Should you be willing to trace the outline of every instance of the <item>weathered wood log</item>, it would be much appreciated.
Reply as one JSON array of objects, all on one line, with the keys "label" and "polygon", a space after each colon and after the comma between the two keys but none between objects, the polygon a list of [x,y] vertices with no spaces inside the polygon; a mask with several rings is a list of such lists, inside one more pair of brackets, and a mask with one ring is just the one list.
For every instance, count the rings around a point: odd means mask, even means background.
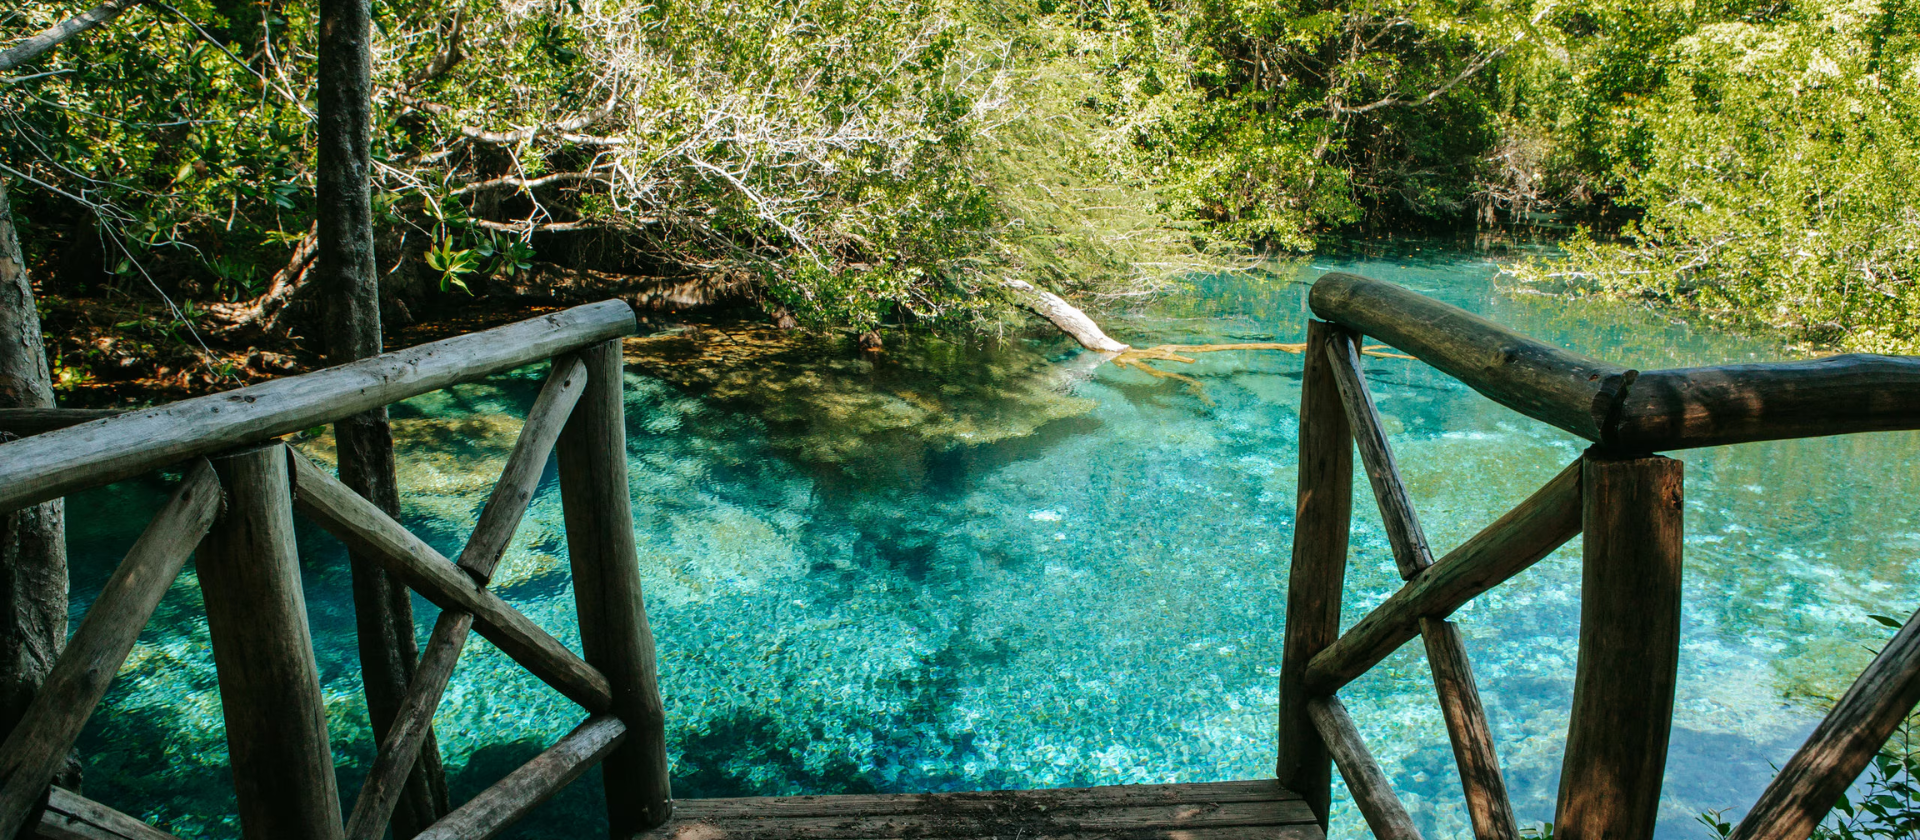
[{"label": "weathered wood log", "polygon": [[1623,397],[1617,423],[1600,440],[1610,451],[1649,452],[1767,440],[1920,428],[1920,358],[1851,354],[1808,361],[1648,371],[1640,373]]},{"label": "weathered wood log", "polygon": [[1683,464],[1665,457],[1606,458],[1589,451],[1583,464],[1584,537],[1579,658],[1556,816],[1556,837],[1566,840],[1645,840],[1653,835],[1663,780],[1677,676],[1681,607]]},{"label": "weathered wood log", "polygon": [[501,327],[389,353],[339,367],[167,405],[0,444],[0,511],[12,510],[88,487],[109,483],[194,457],[311,428],[375,407],[520,366],[631,332],[635,326],[631,308],[622,302],[610,301],[558,312]]},{"label": "weathered wood log", "polygon": [[124,414],[123,410],[107,409],[31,408],[0,407],[0,435],[12,435],[16,437],[25,437]]},{"label": "weathered wood log", "polygon": [[1332,693],[1372,667],[1417,634],[1419,618],[1445,618],[1464,603],[1528,568],[1580,532],[1582,511],[1582,462],[1578,459],[1538,491],[1408,583],[1313,658],[1305,676],[1309,691],[1321,694]]},{"label": "weathered wood log", "polygon": [[1303,796],[1325,828],[1331,800],[1331,766],[1327,748],[1308,713],[1308,701],[1315,695],[1306,682],[1310,661],[1339,636],[1340,609],[1351,522],[1352,472],[1351,432],[1326,347],[1333,342],[1350,340],[1337,334],[1334,325],[1316,321],[1309,323],[1300,413],[1298,486],[1280,681],[1277,779]]},{"label": "weathered wood log", "polygon": [[1341,327],[1337,333],[1342,340],[1329,341],[1326,350],[1353,436],[1379,507],[1397,567],[1403,579],[1409,579],[1433,564],[1431,552],[1402,479],[1359,360],[1359,334]]},{"label": "weathered wood log", "polygon": [[529,412],[511,455],[458,559],[458,565],[483,582],[487,581],[501,558],[537,488],[546,463],[570,413],[584,391],[587,381],[585,366],[578,357],[555,358],[552,370]]},{"label": "weathered wood log", "polygon": [[0,747],[0,837],[16,837],[41,799],[152,613],[221,510],[221,486],[210,465],[203,460],[191,470],[170,501],[158,512],[101,591],[19,722]]},{"label": "weathered wood log", "polygon": [[477,631],[528,670],[572,700],[592,712],[606,711],[612,702],[608,679],[538,626],[373,505],[297,454],[293,454],[294,503],[300,512],[351,547],[375,558],[439,608],[473,613]]},{"label": "weathered wood log", "polygon": [[1443,619],[1425,618],[1420,621],[1420,629],[1462,784],[1476,840],[1519,840],[1520,835],[1473,673],[1457,628]]},{"label": "weathered wood log", "polygon": [[42,840],[180,840],[173,835],[159,830],[138,819],[59,787],[52,789],[47,808],[35,830]]},{"label": "weathered wood log", "polygon": [[588,661],[605,673],[614,690],[612,711],[628,726],[628,741],[605,759],[604,777],[611,830],[616,836],[651,829],[670,819],[672,806],[664,728],[664,708],[659,690],[655,648],[643,600],[628,481],[623,390],[623,358],[619,341],[610,341],[579,351],[588,375],[587,385],[557,443],[559,481],[582,645]]},{"label": "weathered wood log", "polygon": [[1017,279],[1006,279],[1003,284],[1014,292],[1014,297],[1024,306],[1045,318],[1056,327],[1076,340],[1083,348],[1094,353],[1113,354],[1128,350],[1130,346],[1107,336],[1094,321],[1081,310],[1054,294]]},{"label": "weathered wood log", "polygon": [[1340,771],[1349,792],[1375,838],[1379,840],[1420,840],[1420,834],[1393,790],[1390,782],[1370,754],[1342,703],[1335,696],[1313,698],[1308,705],[1308,712]]},{"label": "weathered wood log", "polygon": [[[392,724],[381,738],[376,759],[362,787],[346,827],[349,840],[379,840],[399,800],[409,768],[428,740],[432,719],[474,622],[471,614],[459,611],[442,611]],[[533,494],[564,421],[586,385],[585,366],[574,357],[557,360],[534,403],[506,465],[457,564],[484,586],[491,576]]]},{"label": "weathered wood log", "polygon": [[[418,835],[419,840],[489,840],[555,794],[598,762],[603,761],[630,736],[626,725],[612,715],[603,714],[593,716],[570,732],[554,745]],[[616,830],[612,836],[626,836]]]},{"label": "weathered wood log", "polygon": [[139,5],[140,0],[106,0],[84,12],[65,19],[22,40],[0,52],[0,73],[37,59],[70,38],[113,19],[127,10]]},{"label": "weathered wood log", "polygon": [[196,559],[218,678],[243,833],[246,840],[341,840],[342,825],[324,703],[317,672],[295,545],[285,446],[277,443],[213,460],[227,500],[225,513],[199,546]]},{"label": "weathered wood log", "polygon": [[1622,386],[1632,381],[1632,372],[1621,366],[1580,355],[1528,338],[1469,312],[1386,282],[1338,272],[1325,275],[1314,284],[1309,300],[1314,314],[1387,343],[1450,375],[1496,402],[1589,440],[1598,440]]},{"label": "weathered wood log", "polygon": [[1730,840],[1805,840],[1920,701],[1920,611],[1910,618],[1878,654],[1777,775],[1733,831]]}]

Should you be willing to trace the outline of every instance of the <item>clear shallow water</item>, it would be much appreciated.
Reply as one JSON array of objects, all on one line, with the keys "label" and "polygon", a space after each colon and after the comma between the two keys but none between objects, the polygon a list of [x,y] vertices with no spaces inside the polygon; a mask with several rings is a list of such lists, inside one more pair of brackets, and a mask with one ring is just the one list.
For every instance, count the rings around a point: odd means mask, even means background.
[{"label": "clear shallow water", "polygon": [[[1273,352],[1204,354],[1195,365],[1161,364],[1195,383],[1099,367],[1056,338],[969,349],[929,339],[899,341],[874,360],[833,339],[795,340],[743,327],[630,342],[627,402],[636,532],[661,664],[677,796],[979,789],[1246,778],[1270,775],[1295,471],[1300,356]],[[1661,836],[1697,838],[1700,809],[1746,806],[1818,717],[1818,696],[1837,696],[1887,633],[1865,616],[1913,609],[1920,499],[1911,488],[1920,437],[1889,434],[1686,452],[1688,545],[1682,673]],[[1300,340],[1306,281],[1333,267],[1388,279],[1459,304],[1542,339],[1643,368],[1782,357],[1776,346],[1683,327],[1642,310],[1501,290],[1495,261],[1455,250],[1405,248],[1196,282],[1191,293],[1108,324],[1132,344]],[[233,836],[231,785],[197,584],[190,570],[172,590],[83,739],[89,795],[192,836]],[[1370,359],[1368,372],[1430,539],[1449,548],[1514,504],[1579,454],[1576,440],[1499,407],[1415,362]],[[1578,546],[1559,553],[1458,613],[1523,823],[1551,819],[1576,653]],[[409,401],[394,411],[409,525],[448,554],[456,552],[505,458],[542,371],[536,368]],[[475,637],[436,720],[457,799],[483,788],[576,724],[582,713]],[[1429,837],[1469,836],[1441,718],[1416,644],[1342,692],[1371,745]],[[344,554],[330,538],[301,523],[305,581],[346,801],[372,754],[354,656]],[[577,644],[557,497],[549,475],[497,578],[497,590],[568,644]],[[83,494],[72,502],[76,618],[167,490],[157,478]],[[1359,482],[1345,621],[1355,621],[1399,584],[1365,482]],[[602,825],[597,774],[568,790],[513,837],[597,837]],[[1342,806],[1334,835],[1365,837],[1359,818]],[[325,460],[328,440],[299,444]]]}]

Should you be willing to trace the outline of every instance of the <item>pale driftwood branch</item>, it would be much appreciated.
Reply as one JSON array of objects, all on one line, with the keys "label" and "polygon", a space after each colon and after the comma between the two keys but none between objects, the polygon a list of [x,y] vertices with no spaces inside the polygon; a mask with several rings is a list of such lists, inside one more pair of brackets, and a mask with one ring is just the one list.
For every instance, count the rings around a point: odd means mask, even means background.
[{"label": "pale driftwood branch", "polygon": [[143,0],[107,0],[89,10],[45,29],[0,52],[0,73],[34,60],[71,37],[103,24],[139,4]]},{"label": "pale driftwood branch", "polygon": [[1401,802],[1392,790],[1390,782],[1368,751],[1349,715],[1336,697],[1315,698],[1308,705],[1308,712],[1339,768],[1347,788],[1373,835],[1380,840],[1421,840],[1421,836]]},{"label": "pale driftwood branch", "polygon": [[195,466],[169,502],[155,516],[103,588],[14,729],[0,746],[0,837],[15,837],[63,764],[80,733],[162,598],[222,508],[221,488],[211,466],[203,460]]},{"label": "pale driftwood branch", "polygon": [[13,509],[140,474],[194,457],[318,426],[372,408],[523,365],[631,332],[635,326],[631,307],[621,301],[607,301],[558,312],[510,325],[389,353],[347,365],[148,409],[0,444],[0,511]]},{"label": "pale driftwood branch", "polygon": [[1469,600],[1521,572],[1580,532],[1582,516],[1582,461],[1576,460],[1533,495],[1409,582],[1314,658],[1306,673],[1307,685],[1316,693],[1329,694],[1353,680],[1416,635],[1419,618],[1444,618]]},{"label": "pale driftwood branch", "polygon": [[1327,826],[1330,804],[1331,768],[1326,747],[1308,714],[1310,663],[1339,637],[1341,602],[1351,526],[1352,450],[1349,425],[1325,348],[1337,338],[1335,324],[1310,320],[1305,351],[1299,436],[1298,490],[1280,679],[1276,778],[1303,796],[1323,829]]},{"label": "pale driftwood branch", "polygon": [[[479,228],[500,232],[520,234],[591,230],[609,227],[609,223],[592,220],[581,220],[543,223],[530,221],[500,222],[482,219],[469,219],[470,223]],[[637,219],[643,223],[651,219]]]},{"label": "pale driftwood branch", "polygon": [[474,613],[478,631],[517,662],[570,699],[593,712],[605,711],[613,702],[606,677],[520,613],[368,501],[296,453],[288,453],[293,466],[294,504],[300,512],[355,550],[376,561],[440,608]]},{"label": "pale driftwood branch", "polygon": [[488,840],[549,798],[603,759],[629,737],[626,726],[617,717],[602,714],[589,718],[554,745],[417,836],[414,840]]},{"label": "pale driftwood branch", "polygon": [[1092,319],[1057,295],[1016,279],[1006,279],[1003,284],[1015,293],[1015,297],[1022,305],[1040,315],[1073,338],[1087,350],[1099,353],[1118,353],[1128,350],[1130,346],[1108,337]]},{"label": "pale driftwood branch", "polygon": [[558,184],[590,182],[604,182],[604,169],[595,171],[564,172],[533,178],[522,178],[514,176],[505,176],[468,184],[454,190],[451,195],[460,196],[495,190],[529,191]]},{"label": "pale driftwood branch", "polygon": [[1360,336],[1342,327],[1336,340],[1329,342],[1326,350],[1356,444],[1379,507],[1398,569],[1403,579],[1409,579],[1433,564],[1431,551],[1400,473],[1360,363],[1357,346]]}]

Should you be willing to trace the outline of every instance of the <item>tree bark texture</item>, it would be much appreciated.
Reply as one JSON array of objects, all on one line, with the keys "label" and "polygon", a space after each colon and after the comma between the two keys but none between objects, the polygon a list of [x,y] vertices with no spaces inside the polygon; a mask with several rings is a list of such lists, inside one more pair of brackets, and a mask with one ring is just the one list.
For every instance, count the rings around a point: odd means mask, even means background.
[{"label": "tree bark texture", "polygon": [[[17,724],[62,648],[67,635],[68,590],[63,500],[57,499],[0,515],[0,738]],[[0,408],[53,408],[51,378],[30,280],[12,221],[5,180],[0,180]]]},{"label": "tree bark texture", "polygon": [[[318,44],[317,249],[314,271],[329,308],[326,328],[329,357],[337,365],[380,354],[383,350],[370,195],[371,21],[369,0],[321,0]],[[384,735],[395,720],[418,657],[409,593],[402,584],[370,559],[353,552],[350,556],[362,671],[373,728]],[[384,407],[336,423],[341,481],[391,515],[400,513],[390,428]],[[446,791],[437,746],[430,733],[419,763],[395,812],[395,838],[410,838],[447,811]]]}]

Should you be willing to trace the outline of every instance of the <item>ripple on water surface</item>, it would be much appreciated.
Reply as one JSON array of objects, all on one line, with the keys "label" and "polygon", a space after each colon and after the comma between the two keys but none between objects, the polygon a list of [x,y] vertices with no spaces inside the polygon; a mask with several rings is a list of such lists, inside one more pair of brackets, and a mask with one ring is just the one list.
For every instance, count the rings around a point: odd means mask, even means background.
[{"label": "ripple on water surface", "polygon": [[[1212,353],[1177,368],[1190,382],[1097,366],[1059,340],[1010,341],[985,349],[916,337],[867,358],[845,342],[737,327],[629,341],[628,424],[636,534],[660,657],[677,796],[979,789],[1249,778],[1271,773],[1277,672],[1295,477],[1300,357],[1280,352]],[[1920,527],[1912,487],[1917,438],[1902,433],[1688,452],[1685,637],[1662,836],[1687,836],[1700,809],[1746,806],[1817,718],[1819,698],[1837,696],[1885,634],[1865,614],[1912,610]],[[1113,331],[1138,344],[1299,340],[1304,330],[1303,281],[1335,267],[1399,282],[1553,342],[1643,368],[1779,357],[1778,347],[1682,327],[1643,311],[1506,289],[1492,261],[1455,251],[1403,250],[1195,281],[1189,294],[1113,320]],[[88,794],[192,836],[235,836],[226,752],[197,584],[190,571],[172,590],[83,739]],[[1414,361],[1369,359],[1369,376],[1432,542],[1454,546],[1578,457],[1577,441],[1498,407]],[[1550,819],[1576,655],[1579,557],[1567,548],[1455,615],[1466,636],[1522,821]],[[408,525],[451,555],[472,525],[543,373],[539,366],[409,401],[394,410]],[[475,637],[435,720],[457,799],[482,789],[576,724],[581,712]],[[1409,646],[1342,694],[1427,836],[1469,836],[1442,722],[1417,646]],[[344,795],[350,800],[373,750],[358,681],[344,554],[328,536],[301,525],[305,582]],[[577,650],[561,515],[550,471],[495,581],[500,593]],[[71,507],[77,617],[167,490],[158,477],[82,494]],[[1399,583],[1362,481],[1344,609],[1350,624]],[[588,777],[510,836],[587,837],[601,824],[597,776]],[[1335,836],[1365,836],[1357,816],[1341,811]],[[320,461],[332,458],[324,436],[297,444]],[[423,636],[434,609],[417,602]]]}]

